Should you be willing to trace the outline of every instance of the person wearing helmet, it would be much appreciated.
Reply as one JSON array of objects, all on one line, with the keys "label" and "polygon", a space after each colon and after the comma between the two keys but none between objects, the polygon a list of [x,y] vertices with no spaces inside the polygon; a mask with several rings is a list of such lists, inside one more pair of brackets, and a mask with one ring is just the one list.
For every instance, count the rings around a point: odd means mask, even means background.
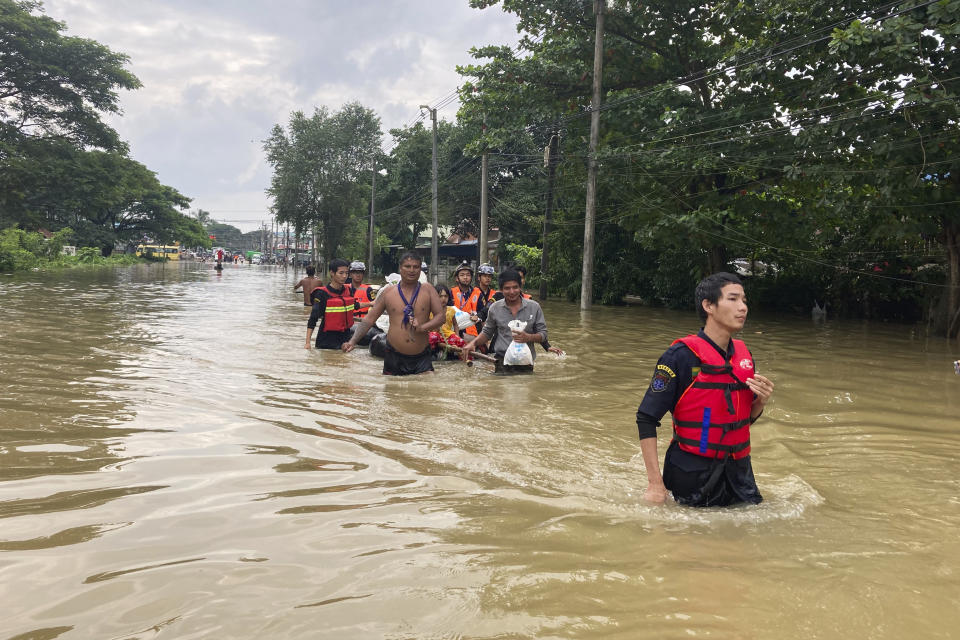
[{"label": "person wearing helmet", "polygon": [[365,263],[359,261],[352,261],[349,266],[350,286],[354,293],[354,298],[360,305],[359,310],[355,313],[355,317],[362,320],[366,316],[375,296],[369,285],[363,283],[366,271]]},{"label": "person wearing helmet", "polygon": [[467,333],[471,335],[476,335],[482,330],[487,314],[487,309],[490,303],[493,301],[497,291],[493,289],[491,285],[495,272],[494,268],[489,263],[483,263],[478,267],[477,276],[477,285],[468,303],[471,308],[470,313],[477,316],[477,322],[475,326],[468,329]]},{"label": "person wearing helmet", "polygon": [[456,269],[454,273],[455,285],[451,290],[452,297],[449,303],[461,310],[465,310],[466,303],[470,296],[473,290],[472,282],[473,280],[473,270],[465,260]]}]

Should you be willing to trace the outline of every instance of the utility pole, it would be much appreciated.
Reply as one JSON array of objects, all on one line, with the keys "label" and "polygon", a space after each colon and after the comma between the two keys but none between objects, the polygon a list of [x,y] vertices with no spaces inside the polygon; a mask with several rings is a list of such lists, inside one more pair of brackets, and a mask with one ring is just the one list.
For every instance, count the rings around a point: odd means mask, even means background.
[{"label": "utility pole", "polygon": [[376,187],[376,181],[377,169],[376,156],[374,153],[373,164],[372,183],[370,207],[368,245],[368,260],[367,265],[368,273],[372,274],[373,266],[374,240],[374,225],[375,209]]},{"label": "utility pole", "polygon": [[591,125],[588,158],[588,176],[586,198],[586,210],[584,234],[582,280],[581,295],[581,310],[589,310],[592,305],[592,287],[594,260],[594,233],[596,206],[597,161],[596,155],[599,138],[599,129],[602,77],[604,11],[606,0],[594,0],[594,9],[596,21],[594,62],[593,75],[593,94],[591,104]]},{"label": "utility pole", "polygon": [[[553,206],[555,177],[559,151],[559,128],[555,124],[553,133],[545,150],[545,165],[548,170],[547,197],[543,230],[541,262],[541,277],[539,289],[539,300],[546,300],[548,296],[548,270],[549,266],[548,253],[548,240]],[[555,148],[554,140],[558,141]]]},{"label": "utility pole", "polygon": [[432,152],[432,222],[433,228],[432,237],[430,273],[433,284],[437,284],[438,280],[438,189],[437,146],[437,109],[431,109],[428,105],[420,105],[420,108],[427,110],[430,114],[432,122],[433,135]]},{"label": "utility pole", "polygon": [[[488,152],[485,145],[482,155],[481,188],[480,213],[479,252],[479,263],[487,263],[489,257],[488,244]],[[485,135],[486,127],[486,119],[484,115],[482,131]]]}]

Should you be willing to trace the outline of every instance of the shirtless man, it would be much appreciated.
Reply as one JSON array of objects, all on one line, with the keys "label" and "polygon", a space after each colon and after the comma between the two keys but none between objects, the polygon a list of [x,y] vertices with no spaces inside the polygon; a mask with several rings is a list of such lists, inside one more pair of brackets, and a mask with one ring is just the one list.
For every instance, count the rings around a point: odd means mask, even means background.
[{"label": "shirtless man", "polygon": [[323,286],[323,281],[319,278],[315,277],[315,267],[309,264],[306,268],[307,276],[301,279],[294,287],[295,292],[302,287],[304,302],[304,307],[312,307],[312,303],[310,298],[312,290]]},{"label": "shirtless man", "polygon": [[383,370],[383,375],[408,375],[433,372],[431,349],[428,342],[428,332],[438,330],[445,320],[444,310],[435,288],[419,282],[421,271],[421,260],[417,254],[410,252],[401,256],[399,270],[401,280],[399,284],[382,289],[368,314],[354,332],[353,337],[341,347],[344,352],[350,352],[385,310],[389,315],[390,324],[386,339],[386,351]]}]

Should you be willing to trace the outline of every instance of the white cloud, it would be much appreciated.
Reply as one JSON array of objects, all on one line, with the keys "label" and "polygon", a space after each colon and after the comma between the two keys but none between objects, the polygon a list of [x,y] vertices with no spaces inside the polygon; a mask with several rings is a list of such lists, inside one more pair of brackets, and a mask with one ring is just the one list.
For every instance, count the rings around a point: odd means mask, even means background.
[{"label": "white cloud", "polygon": [[[380,114],[384,131],[407,124],[418,116],[418,105],[445,97],[461,82],[454,66],[471,62],[470,46],[517,43],[514,17],[494,9],[475,11],[463,0],[416,0],[342,3],[293,0],[273,2],[249,0],[157,0],[153,2],[132,2],[125,0],[45,0],[46,14],[67,24],[69,34],[91,38],[131,57],[130,69],[145,85],[141,90],[122,94],[123,117],[108,119],[131,145],[132,156],[157,172],[160,179],[193,199],[193,206],[210,210],[214,217],[249,230],[268,217],[269,202],[264,192],[271,177],[260,146],[274,124],[286,122],[292,110],[309,111],[320,104],[334,110],[355,99]],[[441,112],[441,117],[454,118],[455,103]]]}]

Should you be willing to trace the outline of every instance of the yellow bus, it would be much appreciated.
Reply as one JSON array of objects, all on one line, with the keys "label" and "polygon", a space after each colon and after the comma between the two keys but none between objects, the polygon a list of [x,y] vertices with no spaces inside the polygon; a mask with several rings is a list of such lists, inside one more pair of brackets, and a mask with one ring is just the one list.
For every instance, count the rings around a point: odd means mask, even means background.
[{"label": "yellow bus", "polygon": [[179,260],[181,251],[179,243],[172,245],[161,245],[141,244],[137,246],[136,253],[137,257],[148,257],[156,259],[164,258],[168,260]]}]

